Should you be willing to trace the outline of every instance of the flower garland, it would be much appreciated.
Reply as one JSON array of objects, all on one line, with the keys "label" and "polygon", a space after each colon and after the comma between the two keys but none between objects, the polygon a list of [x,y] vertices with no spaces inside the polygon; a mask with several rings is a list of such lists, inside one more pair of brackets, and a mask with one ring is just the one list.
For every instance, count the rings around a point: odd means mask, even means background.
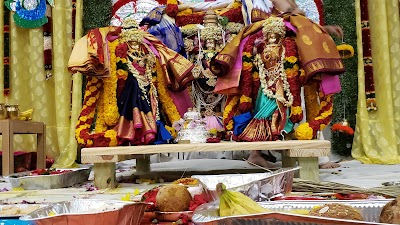
[{"label": "flower garland", "polygon": [[198,29],[197,24],[190,24],[186,25],[180,28],[181,32],[182,32],[183,36],[189,37],[195,35],[197,35],[198,31]]},{"label": "flower garland", "polygon": [[168,16],[175,18],[177,15],[179,11],[178,6],[178,1],[176,0],[167,0],[167,3],[165,11]]},{"label": "flower garland", "polygon": [[237,34],[238,33],[243,29],[244,25],[240,23],[230,22],[228,22],[226,26],[226,29],[228,32]]},{"label": "flower garland", "polygon": [[[166,114],[170,123],[173,124],[181,119],[180,113],[179,112],[171,97],[168,93],[168,91],[165,84],[164,75],[161,64],[157,61],[156,64],[156,87],[160,101],[163,110]],[[167,128],[168,132],[169,131],[175,130],[173,128],[169,129]],[[174,133],[169,132],[172,134]]]},{"label": "flower garland", "polygon": [[[286,106],[291,106],[293,102],[293,96],[290,91],[290,87],[284,69],[283,63],[279,63],[272,68],[268,70],[265,69],[265,65],[261,58],[260,54],[255,55],[255,61],[257,66],[259,70],[259,74],[262,90],[264,94],[270,98],[273,98],[282,103]],[[277,79],[281,79],[283,83],[283,88],[287,99],[284,97],[278,95],[271,90],[271,86],[274,85]],[[285,56],[285,50],[284,50],[281,57],[281,61],[284,62]],[[274,74],[270,74],[271,71]],[[267,80],[268,77],[268,82]]]},{"label": "flower garland", "polygon": [[320,98],[321,103],[320,104],[321,109],[320,109],[317,117],[310,121],[299,125],[296,129],[295,132],[295,137],[300,140],[310,140],[316,137],[317,131],[323,130],[330,122],[332,116],[333,108],[333,95],[325,95],[324,96],[322,92],[319,92]]},{"label": "flower garland", "polygon": [[94,121],[95,114],[98,104],[101,93],[101,88],[103,85],[103,81],[95,77],[89,77],[87,82],[83,105],[76,128],[75,134],[78,144],[84,147],[102,147],[117,146],[118,142],[117,136],[117,132],[113,130],[108,130],[104,132],[99,133],[95,132],[96,133],[91,134],[91,127]]},{"label": "flower garland", "polygon": [[296,44],[294,38],[288,37],[283,40],[283,45],[285,48],[285,58],[284,67],[288,82],[290,86],[290,91],[293,96],[293,103],[290,110],[291,110],[290,120],[294,123],[299,123],[303,118],[303,113],[301,105],[301,92],[300,81],[299,64]]},{"label": "flower garland", "polygon": [[226,102],[226,104],[225,108],[223,112],[223,120],[224,126],[226,131],[232,131],[233,129],[233,119],[232,119],[235,115],[238,107],[238,103],[240,99],[239,96],[228,96]]},{"label": "flower garland", "polygon": [[120,45],[124,45],[119,43],[118,38],[112,42],[109,42],[110,62],[110,77],[104,78],[104,90],[102,94],[102,105],[104,109],[104,121],[106,125],[110,126],[114,126],[118,123],[120,116],[118,109],[117,102],[117,84],[118,80],[117,71],[117,62],[120,61],[116,56],[116,52],[117,48],[121,49]]},{"label": "flower garland", "polygon": [[243,49],[242,64],[242,70],[240,84],[241,90],[241,94],[242,94],[239,101],[239,105],[238,109],[240,113],[244,113],[249,112],[252,110],[253,106],[252,90],[253,86],[253,75],[252,75],[254,67],[253,63],[254,57],[252,53],[254,41],[255,41],[256,37],[257,36],[253,35],[247,41]]}]

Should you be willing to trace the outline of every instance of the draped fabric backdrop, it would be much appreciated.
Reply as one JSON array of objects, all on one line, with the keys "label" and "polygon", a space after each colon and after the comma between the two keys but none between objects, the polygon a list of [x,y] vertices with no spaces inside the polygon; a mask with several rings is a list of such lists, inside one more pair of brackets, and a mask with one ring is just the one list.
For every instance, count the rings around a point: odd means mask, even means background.
[{"label": "draped fabric backdrop", "polygon": [[[75,137],[75,128],[79,115],[82,105],[82,75],[79,73],[72,75],[72,101],[70,119],[70,123],[67,136],[69,145],[65,148],[60,148],[60,154],[58,158],[53,167],[58,168],[64,168],[71,167],[75,165],[75,161],[77,157],[77,143]],[[70,37],[76,41],[83,36],[83,27],[82,23],[83,13],[83,0],[73,0],[73,11],[69,14],[72,15],[72,34],[68,37]],[[64,75],[66,79],[70,79],[70,75],[68,72]],[[70,54],[68,54],[66,63],[67,63]],[[65,68],[67,65],[65,63]]]},{"label": "draped fabric backdrop", "polygon": [[[58,158],[56,164],[60,167],[68,167],[74,164],[76,156],[76,143],[74,138],[70,135],[72,127],[75,127],[76,117],[76,112],[79,112],[80,106],[75,104],[71,110],[71,76],[67,69],[67,64],[72,47],[72,6],[71,1],[55,1],[55,5],[52,12],[53,24],[52,30],[53,34],[53,77],[47,81],[44,63],[44,57],[43,53],[44,45],[43,28],[30,29],[26,29],[16,26],[11,15],[10,26],[10,86],[11,92],[9,98],[9,104],[19,104],[21,111],[31,108],[34,108],[33,120],[45,122],[47,126],[47,150],[46,155],[53,158]],[[16,141],[15,148],[20,150],[31,151],[35,148],[35,139],[33,135],[17,135],[14,140]],[[0,74],[0,81],[4,80],[3,62]],[[1,12],[0,18],[4,17],[4,4],[1,2]],[[4,38],[1,34],[0,43],[3,47]],[[4,102],[3,95],[0,95],[0,101]],[[1,84],[0,86],[0,91],[4,90]],[[72,123],[71,120],[71,111],[72,113]]]},{"label": "draped fabric backdrop", "polygon": [[374,62],[373,70],[378,111],[367,111],[366,101],[365,78],[362,43],[361,10],[360,1],[355,1],[356,5],[358,46],[358,76],[359,80],[357,116],[357,123],[352,152],[352,156],[364,163],[389,164],[400,163],[400,130],[400,33],[399,10],[399,4],[398,0],[368,0],[368,7],[370,24],[372,55]]}]

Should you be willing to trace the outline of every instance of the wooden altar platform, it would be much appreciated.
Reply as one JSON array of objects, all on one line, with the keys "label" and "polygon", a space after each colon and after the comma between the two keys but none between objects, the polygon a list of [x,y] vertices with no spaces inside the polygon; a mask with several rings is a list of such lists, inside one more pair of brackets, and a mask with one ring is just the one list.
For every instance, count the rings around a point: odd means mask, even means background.
[{"label": "wooden altar platform", "polygon": [[299,177],[303,179],[315,180],[319,180],[319,172],[318,157],[329,156],[330,154],[331,145],[329,141],[323,140],[289,140],[285,141],[249,142],[229,142],[211,143],[189,144],[171,144],[157,145],[135,146],[102,147],[90,148],[83,148],[81,152],[81,159],[82,163],[90,164],[94,163],[94,172],[95,186],[102,188],[112,188],[116,186],[115,175],[116,163],[133,157],[137,159],[136,168],[137,173],[146,173],[150,172],[150,161],[149,156],[153,154],[163,153],[190,152],[230,151],[259,150],[268,150],[283,151],[283,167],[292,167],[297,163],[301,168],[299,172]]}]

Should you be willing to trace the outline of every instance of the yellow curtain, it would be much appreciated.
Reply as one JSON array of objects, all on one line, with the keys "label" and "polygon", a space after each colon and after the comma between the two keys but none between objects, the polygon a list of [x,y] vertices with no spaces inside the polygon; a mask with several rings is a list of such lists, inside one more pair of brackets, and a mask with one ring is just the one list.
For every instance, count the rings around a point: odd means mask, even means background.
[{"label": "yellow curtain", "polygon": [[393,164],[400,163],[400,33],[399,10],[399,4],[398,0],[368,0],[368,7],[370,24],[374,77],[378,111],[367,112],[365,93],[365,84],[361,32],[361,25],[360,2],[355,0],[356,9],[358,44],[358,77],[359,83],[358,94],[357,123],[352,152],[352,156],[364,163],[387,164]]},{"label": "yellow curtain", "polygon": [[[30,108],[34,108],[33,120],[45,122],[47,126],[47,150],[46,155],[57,159],[56,164],[57,167],[73,167],[76,156],[76,141],[70,137],[70,131],[71,127],[75,127],[75,122],[71,122],[71,112],[76,112],[77,105],[71,111],[71,75],[67,69],[67,64],[72,48],[72,5],[71,1],[55,1],[55,5],[52,10],[53,26],[53,76],[50,80],[45,80],[46,73],[44,68],[43,45],[43,33],[42,28],[32,29],[25,29],[16,26],[13,20],[11,20],[11,39],[11,62],[10,85],[11,93],[9,101],[13,104],[19,104],[21,111]],[[33,136],[28,137],[22,135],[15,138],[16,143],[16,148],[27,151],[34,149],[35,143]],[[72,113],[75,118],[76,113]]]},{"label": "yellow curtain", "polygon": [[[69,145],[65,148],[60,149],[60,155],[58,159],[53,166],[57,168],[64,168],[71,167],[75,165],[75,161],[77,154],[77,143],[75,139],[75,126],[77,122],[82,105],[82,75],[78,73],[73,75],[72,80],[72,98],[71,119],[67,136]],[[83,12],[83,0],[77,0],[75,6],[76,6],[75,27],[75,40],[77,40],[83,36],[83,28],[82,24]],[[68,60],[70,54],[66,54],[66,61],[63,62],[64,69],[66,69]],[[56,29],[57,24],[53,24],[53,29]],[[58,18],[61,20],[63,19],[62,15]],[[57,14],[57,12],[53,11],[53,15]],[[72,15],[70,13],[64,16]],[[69,76],[68,72],[65,73]]]}]

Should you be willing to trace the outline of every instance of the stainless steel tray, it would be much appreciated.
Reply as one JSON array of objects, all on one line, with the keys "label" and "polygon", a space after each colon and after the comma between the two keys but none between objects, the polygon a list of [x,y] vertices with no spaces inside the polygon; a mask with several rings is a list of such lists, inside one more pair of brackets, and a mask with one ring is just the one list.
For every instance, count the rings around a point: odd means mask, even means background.
[{"label": "stainless steel tray", "polygon": [[30,172],[26,172],[11,174],[4,177],[7,181],[8,180],[13,188],[22,188],[26,190],[41,190],[63,188],[72,186],[76,184],[82,183],[88,180],[90,174],[91,168],[80,168],[78,169],[67,169],[72,171],[63,174],[45,175],[30,176]]},{"label": "stainless steel tray", "polygon": [[237,191],[241,192],[256,201],[263,201],[268,200],[276,196],[281,194],[290,193],[292,189],[293,180],[295,171],[301,167],[297,167],[295,168],[283,168],[273,172],[267,173],[239,174],[211,175],[197,175],[191,177],[199,179],[202,184],[210,191],[213,198],[217,199],[215,191],[217,183],[223,183],[230,190]]},{"label": "stainless steel tray", "polygon": [[[377,201],[310,201],[286,202],[288,203],[280,202],[275,202],[259,203],[264,207],[276,211],[275,212],[252,215],[229,217],[219,217],[217,212],[218,206],[216,203],[210,203],[207,205],[200,206],[195,212],[191,220],[196,224],[205,225],[229,224],[228,223],[244,225],[324,225],[329,224],[336,225],[365,224],[369,224],[382,225],[386,223],[379,223],[379,216],[382,209],[385,204],[391,200],[379,200]],[[331,203],[338,203],[347,204],[359,210],[366,221],[358,221],[335,219],[291,214],[287,211],[303,209],[310,210],[315,206],[321,205]]]},{"label": "stainless steel tray", "polygon": [[89,224],[104,225],[118,224],[119,225],[139,225],[146,209],[147,203],[140,203],[117,201],[109,201],[90,199],[77,199],[75,200],[55,203],[40,209],[20,218],[20,220],[29,221],[34,221],[36,225],[85,225]]}]

